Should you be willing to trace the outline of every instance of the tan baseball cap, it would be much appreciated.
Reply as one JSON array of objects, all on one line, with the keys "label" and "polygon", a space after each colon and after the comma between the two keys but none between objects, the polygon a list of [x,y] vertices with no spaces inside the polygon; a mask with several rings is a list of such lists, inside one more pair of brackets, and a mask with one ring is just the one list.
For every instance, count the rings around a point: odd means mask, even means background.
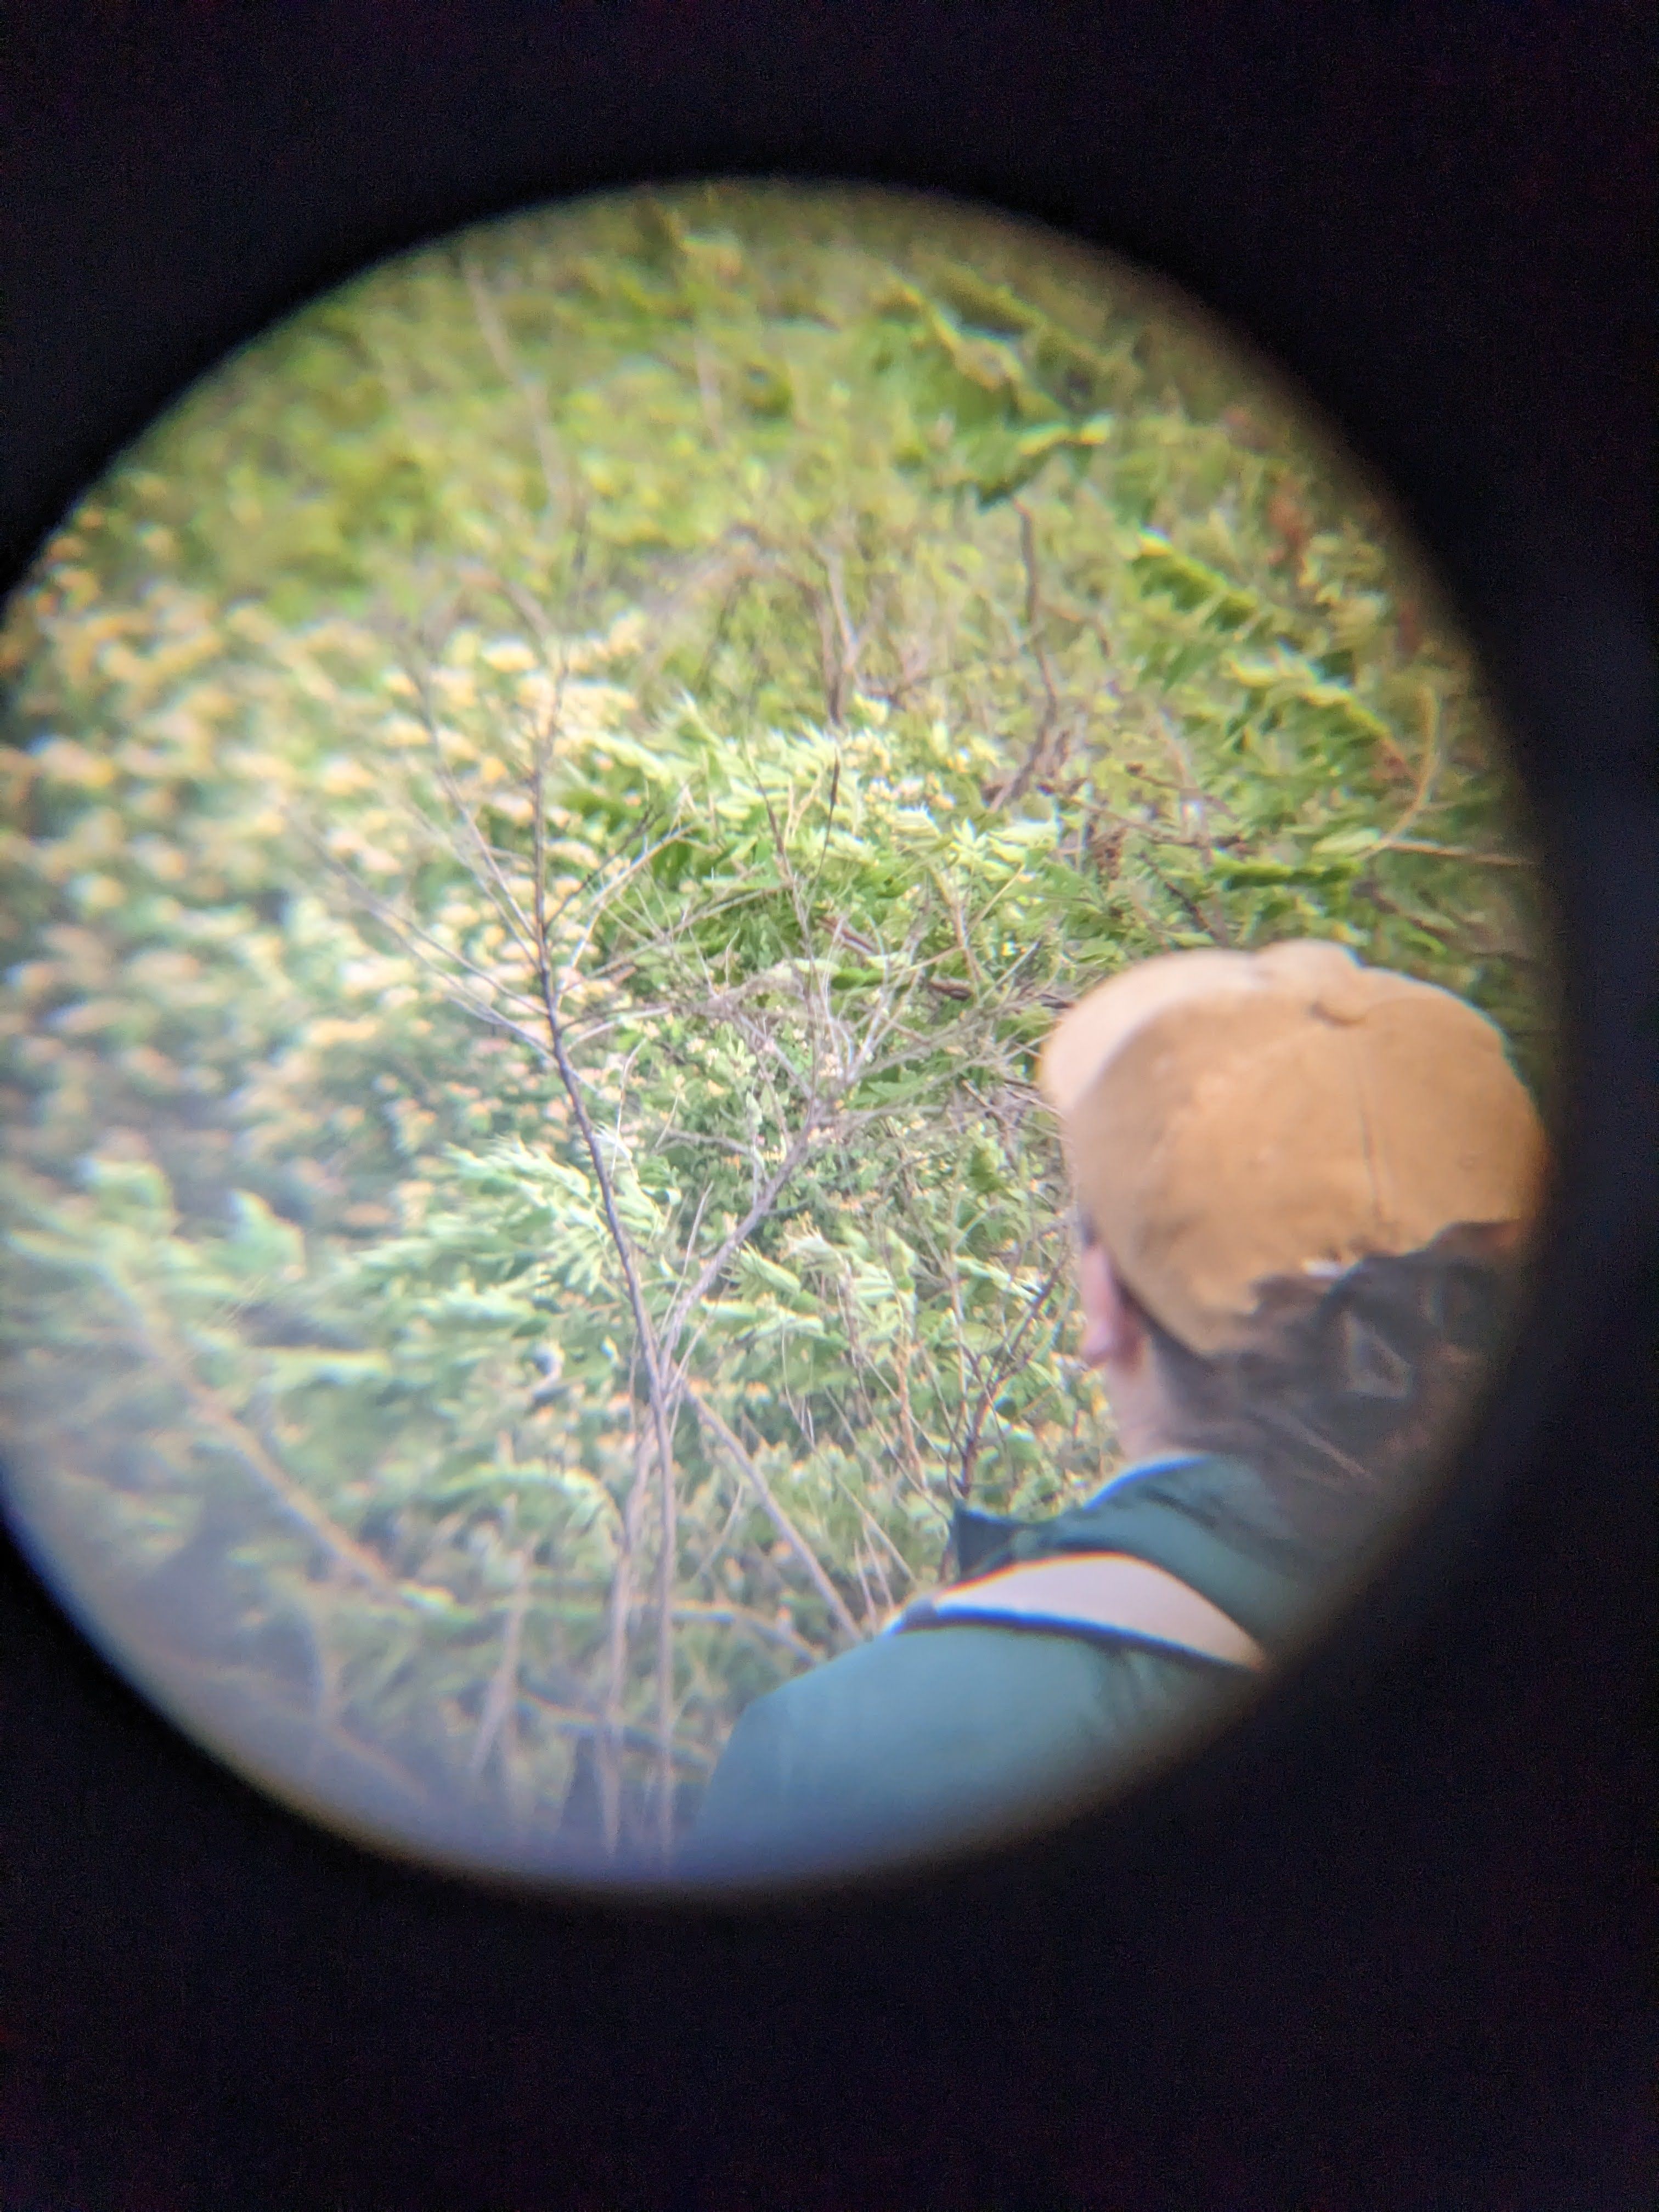
[{"label": "tan baseball cap", "polygon": [[1453,993],[1364,964],[1337,944],[1296,939],[1254,954],[1199,950],[1148,959],[1097,987],[1061,1017],[1040,1055],[1038,1085],[1060,1117],[1068,1167],[1082,1210],[1125,1284],[1171,1334],[1203,1354],[1249,1344],[1262,1284],[1273,1277],[1335,1273],[1370,1255],[1414,1251],[1454,1224],[1529,1224],[1540,1199],[1546,1155],[1542,1126],[1493,1024]]}]

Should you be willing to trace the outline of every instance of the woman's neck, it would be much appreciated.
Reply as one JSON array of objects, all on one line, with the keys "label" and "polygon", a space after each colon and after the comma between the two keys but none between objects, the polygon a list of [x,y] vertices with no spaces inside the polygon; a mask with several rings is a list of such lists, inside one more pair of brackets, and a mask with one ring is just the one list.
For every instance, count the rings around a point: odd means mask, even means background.
[{"label": "woman's neck", "polygon": [[1153,1360],[1150,1358],[1137,1362],[1131,1371],[1116,1377],[1102,1364],[1102,1380],[1110,1403],[1119,1444],[1130,1463],[1159,1457],[1188,1449],[1186,1440],[1176,1432],[1177,1425]]}]

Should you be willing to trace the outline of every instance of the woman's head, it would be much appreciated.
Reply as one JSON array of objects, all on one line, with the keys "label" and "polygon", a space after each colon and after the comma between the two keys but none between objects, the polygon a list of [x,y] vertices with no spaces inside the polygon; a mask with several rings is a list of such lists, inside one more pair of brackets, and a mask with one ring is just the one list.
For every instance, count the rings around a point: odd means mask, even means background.
[{"label": "woman's head", "polygon": [[1263,1286],[1261,1328],[1249,1346],[1206,1355],[1195,1352],[1159,1323],[1116,1278],[1099,1244],[1085,1243],[1080,1271],[1086,1328],[1081,1351],[1104,1370],[1123,1443],[1133,1456],[1175,1447],[1245,1459],[1267,1479],[1297,1519],[1346,1531],[1427,1473],[1469,1415],[1514,1305],[1518,1272],[1514,1233],[1486,1224],[1458,1224],[1412,1254],[1370,1255],[1324,1285],[1304,1277],[1280,1277]]},{"label": "woman's head", "polygon": [[1261,954],[1182,953],[1124,972],[1070,1010],[1044,1049],[1039,1079],[1059,1114],[1085,1235],[1080,1265],[1085,1356],[1101,1366],[1128,1450],[1176,1444],[1242,1452],[1273,1473],[1358,1493],[1401,1478],[1444,1442],[1471,1401],[1501,1321],[1541,1184],[1545,1150],[1537,1117],[1490,1023],[1452,994],[1358,963],[1337,945],[1294,943]]}]

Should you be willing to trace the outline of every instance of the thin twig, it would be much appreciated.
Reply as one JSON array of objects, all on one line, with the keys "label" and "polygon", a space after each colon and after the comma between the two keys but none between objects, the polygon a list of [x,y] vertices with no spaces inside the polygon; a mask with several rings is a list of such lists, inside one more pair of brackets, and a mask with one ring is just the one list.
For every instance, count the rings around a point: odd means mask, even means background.
[{"label": "thin twig", "polygon": [[1147,857],[1143,854],[1143,863],[1159,884],[1179,905],[1194,927],[1213,943],[1225,949],[1230,947],[1231,940],[1201,909],[1192,897],[1182,887],[1172,881]]},{"label": "thin twig", "polygon": [[1382,838],[1373,850],[1410,849],[1401,842],[1404,833],[1418,820],[1429,803],[1440,762],[1440,707],[1437,694],[1425,687],[1424,695],[1426,699],[1423,752],[1413,798],[1392,830]]},{"label": "thin twig", "polygon": [[1045,708],[1039,731],[1039,745],[1044,744],[1060,715],[1060,702],[1050,659],[1041,632],[1044,611],[1041,586],[1041,577],[1034,519],[1025,503],[1017,499],[1010,501],[1018,517],[1022,559],[1026,585],[1024,615],[1028,637],[1044,689]]},{"label": "thin twig", "polygon": [[[659,1578],[663,1608],[659,1637],[659,1735],[665,1744],[672,1735],[672,1622],[667,1598],[672,1591],[677,1539],[677,1493],[667,1415],[667,1392],[656,1334],[645,1300],[630,1239],[621,1219],[611,1181],[579,1079],[569,1058],[552,975],[546,915],[544,785],[550,733],[545,727],[537,732],[532,760],[533,916],[538,987],[555,1060],[600,1191],[602,1212],[622,1268],[651,1404],[658,1462],[663,1555]],[[672,1773],[665,1753],[659,1761],[659,1839],[665,1856],[672,1842]]]},{"label": "thin twig", "polygon": [[468,1765],[469,1780],[477,1782],[496,1740],[506,1733],[510,1738],[512,1717],[517,1697],[517,1679],[524,1622],[529,1601],[531,1583],[526,1558],[521,1553],[517,1556],[514,1590],[506,1610],[501,1656],[486,1695]]},{"label": "thin twig", "polygon": [[1395,835],[1371,851],[1388,850],[1459,860],[1488,866],[1533,869],[1537,863],[1527,854],[1496,853],[1465,848],[1443,846],[1427,842],[1403,839]]},{"label": "thin twig", "polygon": [[1063,1253],[1032,1297],[1026,1314],[1012,1341],[1006,1343],[993,1364],[992,1377],[981,1394],[963,1446],[957,1493],[965,1498],[969,1493],[985,1421],[995,1401],[1017,1370],[1019,1349],[1031,1324],[1053,1291],[1067,1262],[1067,1255]]},{"label": "thin twig", "polygon": [[778,1644],[811,1666],[822,1662],[822,1651],[795,1632],[736,1604],[720,1605],[684,1599],[676,1601],[674,1610],[677,1618],[708,1621],[741,1628],[767,1642]]},{"label": "thin twig", "polygon": [[138,1297],[125,1283],[112,1274],[107,1279],[136,1322],[137,1333],[147,1354],[191,1401],[200,1414],[291,1516],[301,1523],[348,1574],[389,1595],[401,1596],[397,1583],[382,1561],[343,1529],[292,1478],[216,1388],[198,1376],[186,1353],[158,1328]]},{"label": "thin twig", "polygon": [[663,1326],[663,1341],[667,1357],[672,1358],[690,1310],[708,1295],[737,1252],[770,1212],[773,1205],[811,1147],[820,1123],[809,1108],[806,1121],[793,1139],[777,1169],[762,1186],[747,1212],[704,1264],[692,1285],[676,1297]]},{"label": "thin twig", "polygon": [[[415,684],[439,779],[454,812],[483,864],[486,887],[504,923],[526,953],[533,953],[532,926],[503,875],[494,848],[484,837],[443,755],[440,724],[432,708],[429,688],[422,672],[405,671]],[[543,830],[539,813],[537,818],[538,831]]]},{"label": "thin twig", "polygon": [[[633,1601],[633,1575],[643,1516],[643,1504],[648,1471],[643,1438],[635,1425],[633,1478],[623,1509],[622,1531],[609,1595],[607,1620],[607,1671],[603,1733],[595,1740],[602,1831],[607,1853],[614,1853],[619,1836],[621,1784],[619,1759],[625,1733],[623,1721]],[[630,1376],[629,1401],[634,1402]]]},{"label": "thin twig", "polygon": [[726,1449],[755,1492],[780,1534],[799,1559],[818,1595],[823,1598],[849,1641],[854,1644],[863,1641],[863,1632],[811,1548],[775,1497],[763,1474],[728,1425],[707,1401],[695,1384],[688,1387],[688,1399],[697,1416]]},{"label": "thin twig", "polygon": [[482,335],[500,373],[518,395],[526,410],[551,509],[556,515],[567,507],[570,495],[570,480],[556,451],[550,417],[534,384],[520,371],[494,299],[480,270],[469,256],[463,263],[464,274]]}]

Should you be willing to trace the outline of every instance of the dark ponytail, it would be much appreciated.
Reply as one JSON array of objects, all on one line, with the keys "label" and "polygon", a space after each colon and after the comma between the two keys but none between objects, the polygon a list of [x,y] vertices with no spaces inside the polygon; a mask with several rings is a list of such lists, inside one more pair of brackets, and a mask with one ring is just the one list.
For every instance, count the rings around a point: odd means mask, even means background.
[{"label": "dark ponytail", "polygon": [[1142,1310],[1183,1445],[1249,1461],[1274,1491],[1290,1517],[1310,1534],[1338,1539],[1354,1534],[1433,1471],[1468,1422],[1502,1342],[1519,1286],[1509,1229],[1462,1224],[1408,1255],[1368,1256],[1329,1282],[1279,1277],[1262,1288],[1257,1340],[1245,1350],[1206,1357],[1188,1350]]}]

